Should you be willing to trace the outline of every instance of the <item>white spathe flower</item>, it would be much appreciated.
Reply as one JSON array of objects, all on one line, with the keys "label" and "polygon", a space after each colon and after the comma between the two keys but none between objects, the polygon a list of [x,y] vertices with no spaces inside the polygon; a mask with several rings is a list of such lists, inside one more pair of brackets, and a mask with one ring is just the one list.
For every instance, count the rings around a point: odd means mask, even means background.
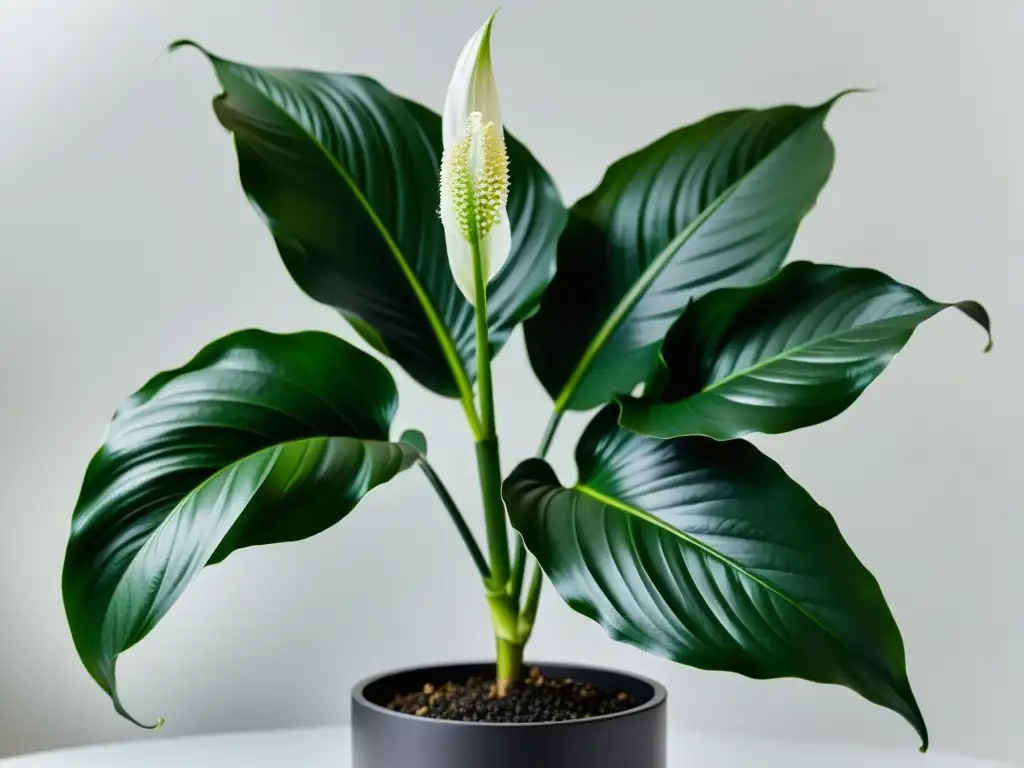
[{"label": "white spathe flower", "polygon": [[509,185],[508,161],[496,83],[491,65],[490,36],[494,14],[470,40],[461,53],[448,89],[443,116],[443,147],[440,214],[445,233],[448,257],[456,284],[470,302],[476,304],[474,272],[474,243],[478,245],[481,271],[484,285],[496,274],[507,259],[511,248],[511,231],[506,208]]}]

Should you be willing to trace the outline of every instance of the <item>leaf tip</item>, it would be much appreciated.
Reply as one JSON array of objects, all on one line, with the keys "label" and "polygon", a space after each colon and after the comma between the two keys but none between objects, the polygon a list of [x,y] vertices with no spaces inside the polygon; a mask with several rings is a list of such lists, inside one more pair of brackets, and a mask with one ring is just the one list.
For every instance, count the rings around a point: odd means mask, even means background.
[{"label": "leaf tip", "polygon": [[918,732],[921,737],[922,741],[918,751],[922,754],[928,753],[930,744],[928,731],[922,720]]},{"label": "leaf tip", "polygon": [[142,722],[138,720],[122,709],[118,709],[118,713],[135,725],[146,730],[154,731],[162,729],[166,722],[165,718],[161,717],[158,717],[155,723],[149,724]]},{"label": "leaf tip", "polygon": [[907,721],[914,729],[921,740],[921,744],[919,747],[919,751],[922,755],[928,751],[930,743],[929,731],[922,712],[912,694],[908,688],[909,700],[912,709],[908,712],[902,713]]},{"label": "leaf tip", "polygon": [[987,342],[983,352],[987,354],[992,350],[994,344],[991,325],[991,318],[988,312],[983,305],[976,301],[968,301],[957,302],[954,306],[958,309],[965,315],[980,325],[987,335]]},{"label": "leaf tip", "polygon": [[174,41],[167,46],[167,53],[173,53],[183,48],[191,48],[198,51],[211,60],[217,59],[212,53],[195,41],[187,38],[182,38]]},{"label": "leaf tip", "polygon": [[856,87],[851,87],[840,91],[822,104],[821,108],[827,111],[831,109],[835,104],[844,98],[851,95],[868,94],[873,93],[876,89],[872,88]]},{"label": "leaf tip", "polygon": [[411,446],[424,456],[427,456],[427,441],[425,436],[420,430],[407,430],[401,434],[400,442]]},{"label": "leaf tip", "polygon": [[153,731],[161,729],[165,724],[166,720],[162,717],[157,718],[156,722],[152,724],[147,724],[140,721],[131,715],[123,706],[115,688],[111,694],[112,701],[116,712],[134,725],[144,729]]},{"label": "leaf tip", "polygon": [[184,47],[193,47],[201,50],[201,48],[192,40],[185,38],[182,38],[175,40],[168,45],[167,52],[172,53]]}]

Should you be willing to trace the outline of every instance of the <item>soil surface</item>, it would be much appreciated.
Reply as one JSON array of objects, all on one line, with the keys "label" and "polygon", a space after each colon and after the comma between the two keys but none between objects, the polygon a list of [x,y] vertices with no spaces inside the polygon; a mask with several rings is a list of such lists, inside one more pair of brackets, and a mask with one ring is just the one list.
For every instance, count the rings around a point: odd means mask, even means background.
[{"label": "soil surface", "polygon": [[428,718],[472,722],[507,723],[538,723],[574,720],[626,711],[636,706],[637,702],[627,693],[607,690],[568,678],[546,678],[535,666],[526,680],[511,687],[503,697],[499,697],[495,681],[475,678],[463,683],[449,682],[443,685],[425,685],[421,691],[398,696],[387,706],[391,710]]}]

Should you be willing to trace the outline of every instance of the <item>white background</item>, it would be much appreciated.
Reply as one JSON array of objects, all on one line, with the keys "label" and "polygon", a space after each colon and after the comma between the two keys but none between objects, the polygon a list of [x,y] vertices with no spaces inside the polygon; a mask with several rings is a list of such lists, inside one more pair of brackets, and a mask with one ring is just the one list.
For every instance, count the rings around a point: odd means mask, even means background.
[{"label": "white background", "polygon": [[[817,102],[850,85],[877,89],[841,102],[828,123],[840,149],[833,180],[797,241],[794,257],[879,267],[941,299],[979,298],[994,315],[997,349],[984,357],[982,332],[955,313],[933,320],[850,412],[819,428],[759,442],[835,514],[850,542],[881,581],[907,641],[911,677],[939,749],[1021,760],[1021,523],[1011,468],[1022,466],[1010,433],[1020,422],[1024,90],[1024,3],[1014,0],[764,0],[572,2],[508,0],[495,32],[495,56],[507,122],[555,174],[568,201],[592,188],[607,163],[670,129],[727,107]],[[331,329],[353,338],[336,314],[307,300],[290,282],[264,229],[238,189],[231,145],[208,106],[217,89],[208,65],[195,53],[162,54],[170,40],[189,35],[220,54],[254,62],[371,73],[393,89],[438,107],[459,48],[491,10],[490,3],[467,0],[1,0],[0,10],[0,755],[67,744],[149,737],[118,718],[76,658],[61,610],[59,577],[68,524],[82,472],[116,404],[158,370],[179,365],[212,338],[242,327]],[[349,686],[361,676],[394,666],[490,654],[489,624],[475,573],[422,477],[412,472],[374,493],[342,526],[306,543],[246,551],[204,574],[151,637],[121,660],[124,701],[143,718],[167,717],[165,735],[345,721]],[[613,643],[547,591],[532,655],[615,665],[658,677],[671,687],[671,719],[682,727],[917,747],[914,734],[898,717],[840,689],[789,681],[762,682],[681,668]],[[402,399],[398,426],[425,430],[436,464],[465,508],[476,508],[471,445],[457,405],[428,395],[396,368]],[[507,466],[535,450],[549,401],[532,376],[518,335],[497,360],[499,423]],[[582,419],[568,419],[553,452],[563,480],[572,480],[571,448]]]}]

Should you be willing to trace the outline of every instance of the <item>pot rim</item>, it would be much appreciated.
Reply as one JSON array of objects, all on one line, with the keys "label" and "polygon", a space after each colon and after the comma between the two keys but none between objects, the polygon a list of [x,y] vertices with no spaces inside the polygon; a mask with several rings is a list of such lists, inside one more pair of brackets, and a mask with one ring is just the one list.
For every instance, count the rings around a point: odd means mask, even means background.
[{"label": "pot rim", "polygon": [[604,721],[633,717],[665,705],[667,698],[667,689],[661,684],[644,676],[607,667],[563,662],[546,661],[524,663],[524,667],[537,666],[542,669],[546,666],[624,677],[649,686],[654,693],[649,700],[630,709],[620,712],[571,720],[530,723],[494,723],[433,719],[395,711],[370,701],[365,695],[365,689],[372,684],[389,677],[415,673],[426,673],[464,667],[494,667],[494,660],[481,661],[464,661],[410,666],[394,669],[365,678],[355,684],[352,690],[353,703],[376,712],[400,719],[405,719],[419,724],[440,727],[528,728],[579,727]]}]

